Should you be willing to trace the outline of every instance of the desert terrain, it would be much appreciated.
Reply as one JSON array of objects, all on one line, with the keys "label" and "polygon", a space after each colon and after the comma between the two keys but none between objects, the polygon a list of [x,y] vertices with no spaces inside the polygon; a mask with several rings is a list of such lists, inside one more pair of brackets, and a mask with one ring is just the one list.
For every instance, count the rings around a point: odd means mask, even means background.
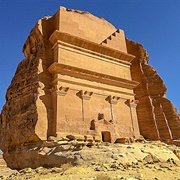
[{"label": "desert terrain", "polygon": [[81,153],[82,160],[89,158],[89,160],[87,164],[83,162],[83,164],[78,166],[74,166],[69,163],[65,164],[60,167],[48,168],[40,167],[35,169],[27,168],[18,171],[16,170],[12,170],[6,167],[2,159],[1,160],[0,175],[0,179],[8,179],[6,180],[14,179],[18,180],[31,179],[35,180],[46,179],[52,179],[50,180],[58,179],[67,180],[71,179],[76,180],[118,180],[122,179],[123,180],[180,180],[180,148],[174,145],[168,145],[159,141],[154,142],[137,143],[127,144],[117,144],[103,143],[97,147],[83,147],[80,153]]}]

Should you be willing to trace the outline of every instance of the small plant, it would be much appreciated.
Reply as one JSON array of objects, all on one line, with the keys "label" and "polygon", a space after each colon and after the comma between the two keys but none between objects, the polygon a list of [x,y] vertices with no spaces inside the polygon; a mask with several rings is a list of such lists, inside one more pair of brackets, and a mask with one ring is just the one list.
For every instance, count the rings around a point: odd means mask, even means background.
[{"label": "small plant", "polygon": [[68,163],[61,165],[62,171],[64,172],[74,166],[70,163],[72,162],[68,162]]},{"label": "small plant", "polygon": [[96,180],[111,180],[111,178],[107,175],[102,173],[100,174],[96,177]]}]

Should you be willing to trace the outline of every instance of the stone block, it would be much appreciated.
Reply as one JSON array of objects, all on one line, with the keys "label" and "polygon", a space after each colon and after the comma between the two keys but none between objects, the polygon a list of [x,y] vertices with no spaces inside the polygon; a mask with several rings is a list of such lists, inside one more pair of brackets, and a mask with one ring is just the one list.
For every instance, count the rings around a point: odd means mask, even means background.
[{"label": "stone block", "polygon": [[125,144],[126,143],[130,143],[130,139],[126,137],[124,138],[117,138],[115,142],[116,143],[121,143]]},{"label": "stone block", "polygon": [[101,137],[97,136],[93,136],[94,141],[97,142],[101,142],[102,141]]},{"label": "stone block", "polygon": [[85,141],[91,142],[95,141],[94,140],[92,135],[85,135],[84,138],[85,136]]},{"label": "stone block", "polygon": [[67,138],[71,140],[84,141],[85,139],[83,135],[74,134],[70,134],[66,136]]}]

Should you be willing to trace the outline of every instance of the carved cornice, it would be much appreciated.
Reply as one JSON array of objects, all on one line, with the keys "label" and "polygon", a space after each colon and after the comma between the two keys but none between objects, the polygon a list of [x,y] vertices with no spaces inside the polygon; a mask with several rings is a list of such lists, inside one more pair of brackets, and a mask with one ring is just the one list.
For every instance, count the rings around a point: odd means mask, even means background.
[{"label": "carved cornice", "polygon": [[[85,87],[92,88],[97,90],[108,91],[124,95],[133,96],[134,98],[135,94],[132,92],[128,92],[115,89],[113,87],[107,88],[108,87],[103,87],[103,83],[102,86],[96,85],[92,85],[87,82],[85,83],[86,82],[82,82],[84,83],[78,82],[71,80],[64,79],[60,77],[61,78],[57,77],[54,77],[53,82],[52,80],[52,84],[56,84],[58,82],[64,82],[70,84],[68,83],[72,84],[76,84],[76,85]],[[99,93],[95,93],[101,95],[105,95],[103,92],[103,94]],[[72,90],[76,90],[76,91],[80,89],[76,89],[72,88]],[[109,93],[107,93],[106,96],[108,96]],[[126,98],[121,98],[124,99],[128,99]]]},{"label": "carved cornice", "polygon": [[48,69],[49,72],[53,75],[57,74],[68,75],[75,77],[76,77],[89,80],[92,81],[98,82],[110,85],[119,86],[117,87],[122,87],[130,89],[132,89],[138,86],[139,84],[138,82],[125,79],[108,75],[87,70],[62,64],[58,63],[52,63]]},{"label": "carved cornice", "polygon": [[119,51],[109,47],[86,40],[66,33],[62,32],[56,30],[56,31],[53,32],[49,39],[54,46],[52,47],[55,48],[59,45],[67,46],[85,52],[102,57],[106,58],[107,59],[124,64],[130,65],[132,63],[130,63],[135,57],[136,56]]},{"label": "carved cornice", "polygon": [[55,93],[58,95],[63,96],[65,96],[67,93],[69,89],[69,87],[64,87],[56,85],[54,87],[50,89],[50,91],[52,94]]}]

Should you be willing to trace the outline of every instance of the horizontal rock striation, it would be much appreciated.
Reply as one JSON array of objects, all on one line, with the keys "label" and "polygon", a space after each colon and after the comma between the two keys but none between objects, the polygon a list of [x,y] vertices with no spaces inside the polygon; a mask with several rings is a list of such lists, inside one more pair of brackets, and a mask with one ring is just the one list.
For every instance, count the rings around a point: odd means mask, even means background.
[{"label": "horizontal rock striation", "polygon": [[165,97],[167,89],[163,81],[160,77],[156,71],[152,66],[148,65],[149,58],[147,52],[142,45],[132,41],[126,39],[128,53],[132,54],[136,56],[132,63],[131,70],[132,80],[140,82],[139,86],[134,89],[135,95],[135,99],[139,101],[137,108],[137,113],[140,130],[141,135],[143,135],[145,139],[155,140],[159,139],[163,141],[172,141],[180,139],[180,118],[177,110],[173,104]]}]

